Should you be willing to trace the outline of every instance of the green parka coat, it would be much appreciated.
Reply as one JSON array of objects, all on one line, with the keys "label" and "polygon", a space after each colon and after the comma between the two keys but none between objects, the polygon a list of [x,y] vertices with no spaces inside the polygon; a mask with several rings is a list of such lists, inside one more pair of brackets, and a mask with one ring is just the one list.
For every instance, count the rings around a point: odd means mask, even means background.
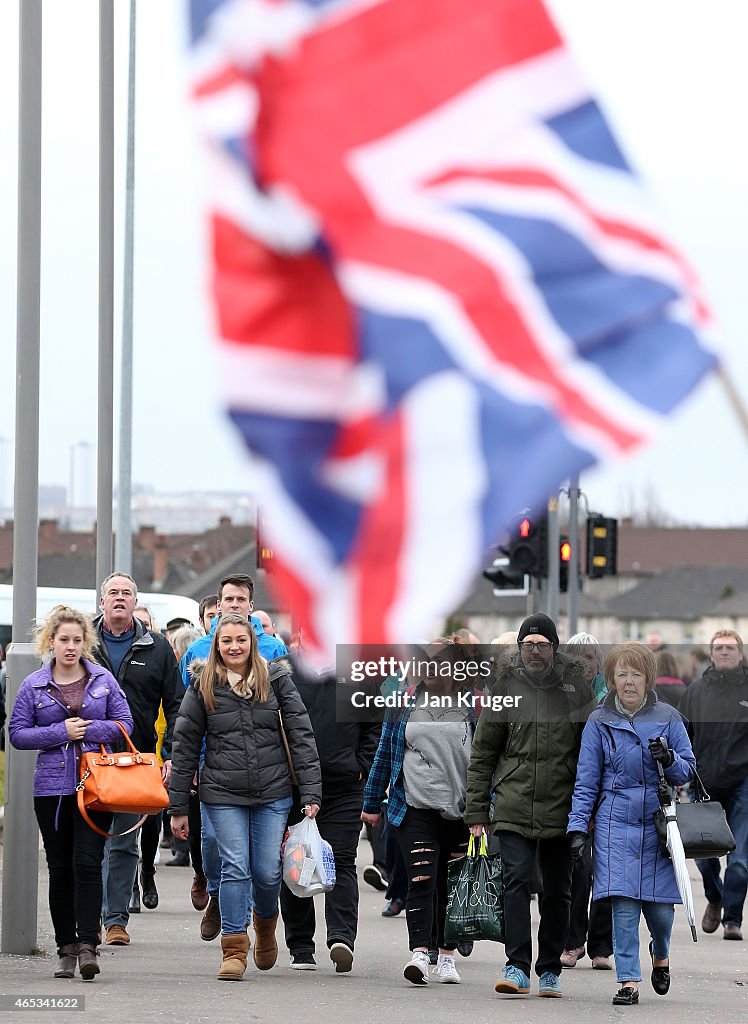
[{"label": "green parka coat", "polygon": [[[467,825],[491,822],[494,832],[505,830],[516,832],[530,839],[560,838],[566,834],[583,725],[596,704],[591,686],[585,681],[582,663],[556,652],[551,672],[539,683],[526,673],[518,655],[504,666],[491,689],[492,696],[513,697],[515,706],[495,711],[487,707],[480,716],[472,747],[468,771],[465,821]],[[489,812],[493,795],[493,815]]]}]

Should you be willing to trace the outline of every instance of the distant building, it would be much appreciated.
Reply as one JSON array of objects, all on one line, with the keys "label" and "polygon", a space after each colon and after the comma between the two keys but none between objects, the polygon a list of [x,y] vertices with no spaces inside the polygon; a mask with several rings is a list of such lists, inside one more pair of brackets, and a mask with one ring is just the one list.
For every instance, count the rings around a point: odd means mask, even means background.
[{"label": "distant building", "polygon": [[[180,594],[198,599],[209,593],[215,593],[220,579],[232,571],[248,572],[256,580],[255,604],[278,616],[285,627],[289,620],[267,587],[267,572],[257,569],[255,526],[234,524],[229,516],[221,516],[210,528],[198,533],[161,533],[153,526],[142,526],[133,536],[133,574],[141,590]],[[96,586],[96,532],[72,531],[61,527],[57,520],[43,520],[39,528],[38,586],[89,588]],[[0,524],[0,583],[12,583],[13,523]]]}]

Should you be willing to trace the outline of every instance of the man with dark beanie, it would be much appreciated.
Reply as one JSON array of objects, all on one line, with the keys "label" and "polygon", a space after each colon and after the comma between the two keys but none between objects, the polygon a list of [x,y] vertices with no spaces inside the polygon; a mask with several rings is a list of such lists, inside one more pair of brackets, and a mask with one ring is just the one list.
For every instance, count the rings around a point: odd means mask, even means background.
[{"label": "man with dark beanie", "polygon": [[[518,634],[518,654],[500,669],[490,693],[504,698],[500,712],[485,708],[479,719],[470,756],[465,821],[476,836],[490,829],[499,839],[505,885],[505,944],[507,963],[495,988],[498,993],[525,994],[529,993],[532,952],[530,897],[537,861],[540,869],[543,893],[535,970],[539,978],[539,996],[560,997],[561,956],[569,924],[571,876],[570,857],[566,832],[583,725],[596,704],[581,663],[558,653],[559,639],[554,621],[544,614],[534,614],[523,621]],[[490,813],[491,793],[495,795],[492,819]]]}]

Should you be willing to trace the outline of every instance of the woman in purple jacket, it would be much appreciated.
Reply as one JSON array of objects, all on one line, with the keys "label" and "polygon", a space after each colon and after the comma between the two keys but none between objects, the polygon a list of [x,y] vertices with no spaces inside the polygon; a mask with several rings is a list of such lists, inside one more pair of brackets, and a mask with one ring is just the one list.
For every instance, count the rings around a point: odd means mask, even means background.
[{"label": "woman in purple jacket", "polygon": [[[73,978],[77,961],[82,979],[90,982],[100,970],[97,961],[98,928],[102,901],[102,864],[105,840],[87,825],[77,809],[78,755],[122,736],[115,722],[120,721],[130,734],[133,722],[126,698],[112,674],[90,660],[94,643],[93,630],[86,615],[67,606],[57,605],[37,634],[37,649],[43,658],[51,656],[50,662],[24,680],[18,692],[9,725],[9,739],[16,749],[39,749],[34,778],[34,808],[45,850],[49,872],[49,903],[60,960],[54,977]],[[90,816],[101,829],[108,832],[112,815],[94,812]]]}]

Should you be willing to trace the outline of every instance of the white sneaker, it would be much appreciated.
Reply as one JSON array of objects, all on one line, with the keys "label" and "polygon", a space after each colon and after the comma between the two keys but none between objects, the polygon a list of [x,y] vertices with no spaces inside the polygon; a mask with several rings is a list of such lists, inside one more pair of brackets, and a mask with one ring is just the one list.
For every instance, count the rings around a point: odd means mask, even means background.
[{"label": "white sneaker", "polygon": [[429,983],[429,957],[427,953],[417,951],[412,954],[412,959],[404,966],[403,975],[407,980],[416,985],[425,985]]},{"label": "white sneaker", "polygon": [[450,984],[460,984],[461,980],[460,976],[456,968],[454,956],[448,956],[440,953],[437,964],[434,968],[433,973],[439,982]]}]

